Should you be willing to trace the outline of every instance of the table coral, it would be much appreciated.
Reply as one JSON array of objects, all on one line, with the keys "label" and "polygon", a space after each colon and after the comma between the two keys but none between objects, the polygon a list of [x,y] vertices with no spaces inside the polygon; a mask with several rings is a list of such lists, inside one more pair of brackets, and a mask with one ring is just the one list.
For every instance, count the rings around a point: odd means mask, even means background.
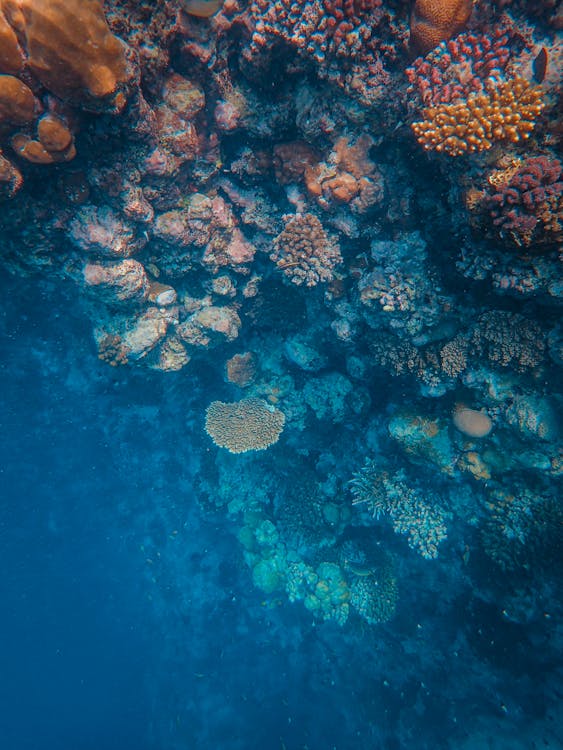
[{"label": "table coral", "polygon": [[235,403],[228,403],[217,401],[212,402],[207,408],[205,427],[207,433],[217,446],[225,448],[232,453],[242,453],[250,451],[263,450],[277,442],[285,424],[285,417],[283,413],[260,399],[254,398],[249,398]]}]

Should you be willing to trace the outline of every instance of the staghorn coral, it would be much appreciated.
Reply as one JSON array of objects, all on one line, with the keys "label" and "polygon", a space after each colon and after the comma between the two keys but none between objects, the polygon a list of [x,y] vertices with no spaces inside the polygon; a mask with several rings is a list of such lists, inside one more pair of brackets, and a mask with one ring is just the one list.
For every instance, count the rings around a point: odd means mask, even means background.
[{"label": "staghorn coral", "polygon": [[419,143],[427,150],[447,153],[451,156],[458,156],[490,149],[494,142],[505,141],[516,143],[529,137],[542,110],[541,91],[538,87],[531,87],[527,81],[521,78],[515,78],[498,84],[492,79],[485,82],[485,92],[478,94],[471,94],[465,99],[461,99],[454,102],[425,108],[422,112],[423,120],[412,123],[411,127]]},{"label": "staghorn coral", "polygon": [[469,20],[472,10],[472,0],[416,0],[412,12],[410,20],[410,44],[419,51],[425,53],[436,47],[439,43],[456,35],[464,28]]},{"label": "staghorn coral", "polygon": [[365,504],[373,517],[377,519],[384,514],[390,517],[395,533],[406,535],[409,546],[428,559],[437,557],[439,544],[447,537],[444,512],[434,503],[430,504],[419,496],[418,491],[408,486],[403,473],[399,471],[393,475],[382,469],[375,460],[367,460],[362,469],[355,474],[349,484],[353,497],[353,505]]},{"label": "staghorn coral", "polygon": [[207,408],[205,426],[206,432],[217,446],[225,448],[230,452],[235,454],[265,449],[277,442],[285,424],[285,417],[282,412],[258,398],[249,398],[233,403],[228,403],[217,401],[212,402]]},{"label": "staghorn coral", "polygon": [[273,240],[270,258],[291,282],[297,285],[315,286],[321,282],[331,281],[334,277],[334,269],[342,260],[338,244],[327,235],[319,219],[311,213],[283,216],[286,225],[282,232]]}]

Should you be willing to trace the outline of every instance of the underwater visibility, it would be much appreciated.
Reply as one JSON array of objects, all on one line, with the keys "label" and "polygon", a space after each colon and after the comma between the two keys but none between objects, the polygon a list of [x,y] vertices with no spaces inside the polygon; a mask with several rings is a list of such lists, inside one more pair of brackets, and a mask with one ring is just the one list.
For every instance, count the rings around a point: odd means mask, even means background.
[{"label": "underwater visibility", "polygon": [[562,449],[563,281],[563,6],[554,0],[0,0],[0,546],[3,568],[0,631],[0,750],[563,750],[563,453]]}]

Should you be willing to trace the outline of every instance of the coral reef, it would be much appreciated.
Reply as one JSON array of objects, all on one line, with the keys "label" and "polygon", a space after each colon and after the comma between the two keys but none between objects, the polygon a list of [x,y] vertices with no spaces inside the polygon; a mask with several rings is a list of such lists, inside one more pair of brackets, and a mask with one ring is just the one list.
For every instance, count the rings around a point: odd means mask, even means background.
[{"label": "coral reef", "polygon": [[195,393],[199,418],[190,425],[203,439],[202,504],[234,522],[251,581],[269,597],[300,602],[315,619],[355,629],[382,628],[403,605],[413,607],[408,577],[412,565],[425,577],[451,567],[487,595],[479,570],[460,558],[489,556],[502,569],[545,573],[540,541],[556,539],[555,483],[562,474],[560,421],[562,188],[558,16],[553,3],[415,2],[312,0],[296,5],[284,0],[163,2],[0,0],[0,199],[3,207],[0,261],[21,288],[29,275],[61,288],[90,326],[98,356],[114,377],[150,378],[151,392]]}]

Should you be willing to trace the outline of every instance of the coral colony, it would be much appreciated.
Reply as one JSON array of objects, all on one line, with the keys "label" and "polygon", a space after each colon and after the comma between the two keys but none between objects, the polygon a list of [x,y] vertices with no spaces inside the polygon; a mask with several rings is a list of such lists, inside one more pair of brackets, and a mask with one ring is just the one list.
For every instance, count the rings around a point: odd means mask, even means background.
[{"label": "coral colony", "polygon": [[316,617],[346,627],[375,625],[392,619],[408,583],[408,566],[467,565],[468,550],[498,570],[547,576],[554,551],[562,541],[563,511],[555,493],[563,469],[558,432],[563,332],[561,327],[563,219],[560,100],[563,53],[561,8],[551,2],[468,0],[161,0],[150,3],[116,0],[0,0],[0,182],[3,266],[19,278],[36,274],[76,288],[100,358],[108,367],[150,370],[196,389],[203,365],[218,378],[198,416],[210,461],[198,487],[206,502],[231,515],[252,580],[263,592],[300,603]]}]

